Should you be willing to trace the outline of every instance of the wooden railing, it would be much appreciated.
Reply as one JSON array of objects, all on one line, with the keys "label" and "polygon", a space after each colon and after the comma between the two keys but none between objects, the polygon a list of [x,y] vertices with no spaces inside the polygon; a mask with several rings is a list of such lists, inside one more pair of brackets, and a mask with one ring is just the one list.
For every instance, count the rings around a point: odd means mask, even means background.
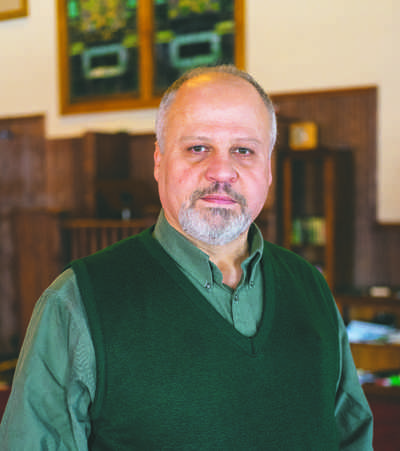
[{"label": "wooden railing", "polygon": [[126,220],[111,220],[62,218],[59,212],[35,209],[14,212],[10,218],[10,228],[13,232],[11,237],[14,251],[13,260],[15,264],[15,295],[18,300],[18,314],[19,329],[16,333],[22,341],[36,301],[44,291],[70,261],[90,254],[122,239],[138,233],[155,223],[156,219],[154,215],[142,219]]},{"label": "wooden railing", "polygon": [[61,226],[63,237],[63,249],[69,254],[64,256],[67,260],[72,260],[83,257],[106,247],[120,240],[140,232],[155,223],[155,218],[148,218],[144,219],[118,220],[82,219],[66,219],[61,222]]}]

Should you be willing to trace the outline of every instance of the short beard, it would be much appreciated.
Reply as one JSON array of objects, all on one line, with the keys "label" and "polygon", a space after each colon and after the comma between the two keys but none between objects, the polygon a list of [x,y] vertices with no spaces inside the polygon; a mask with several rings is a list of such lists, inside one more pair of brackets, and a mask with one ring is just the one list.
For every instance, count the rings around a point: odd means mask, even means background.
[{"label": "short beard", "polygon": [[[211,245],[224,245],[229,243],[237,238],[248,229],[252,221],[252,219],[247,209],[247,203],[244,197],[237,193],[227,184],[216,183],[212,186],[203,190],[197,190],[192,194],[190,199],[181,206],[179,213],[179,221],[183,231],[195,239],[204,243]],[[196,201],[202,197],[209,194],[215,194],[225,192],[240,205],[241,211],[237,213],[227,208],[219,207],[215,207],[205,208],[200,211],[196,210],[195,205]]]}]

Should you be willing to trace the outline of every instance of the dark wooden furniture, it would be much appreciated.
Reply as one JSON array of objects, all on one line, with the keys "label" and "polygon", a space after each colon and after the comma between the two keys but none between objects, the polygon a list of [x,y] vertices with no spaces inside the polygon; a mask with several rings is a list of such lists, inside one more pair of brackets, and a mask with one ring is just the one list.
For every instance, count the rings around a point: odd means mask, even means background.
[{"label": "dark wooden furniture", "polygon": [[63,239],[63,245],[62,256],[64,261],[71,261],[86,256],[128,237],[139,233],[143,230],[155,223],[155,218],[148,217],[148,218],[128,220],[96,219],[68,219],[60,221],[60,229]]},{"label": "dark wooden furniture", "polygon": [[[398,451],[400,447],[400,386],[385,387],[370,383],[366,383],[363,387],[374,416],[374,450],[379,451]],[[396,326],[400,326],[400,299],[392,297],[378,297],[346,295],[335,295],[336,302],[346,322],[352,319],[369,320],[378,314],[392,314],[397,318]],[[393,344],[352,343],[351,347],[354,360],[357,368],[374,372],[396,370],[400,373],[400,344]]]},{"label": "dark wooden furniture", "polygon": [[[360,296],[336,294],[335,298],[338,306],[346,323],[353,319],[358,319],[368,321],[373,320],[377,315],[388,314],[392,315],[396,319],[395,326],[400,327],[400,299],[393,297],[380,297]],[[400,370],[400,344],[353,343],[351,345],[354,360],[357,368],[375,372],[380,371]],[[389,388],[386,393],[390,392]]]},{"label": "dark wooden furniture", "polygon": [[324,274],[331,288],[352,286],[353,250],[353,231],[354,191],[353,187],[354,173],[352,152],[331,150],[326,148],[319,148],[314,150],[302,151],[278,150],[277,183],[278,240],[285,247],[293,250],[317,266]]},{"label": "dark wooden furniture", "polygon": [[11,383],[13,375],[17,362],[16,358],[11,360],[1,362],[0,360],[0,423],[11,391]]},{"label": "dark wooden furniture", "polygon": [[3,415],[8,399],[11,389],[10,387],[5,385],[6,386],[0,386],[0,422],[1,420]]},{"label": "dark wooden furniture", "polygon": [[394,387],[389,389],[385,387],[377,387],[373,385],[365,384],[364,388],[366,395],[374,416],[374,434],[373,443],[375,451],[398,451],[400,448],[400,430],[399,426],[400,422],[400,387]]},{"label": "dark wooden furniture", "polygon": [[[277,154],[279,149],[287,145],[288,125],[293,121],[314,121],[318,126],[318,141],[321,146],[330,146],[336,149],[351,148],[354,156],[355,209],[354,224],[355,229],[354,244],[354,286],[361,287],[377,284],[400,285],[400,229],[399,225],[388,226],[376,223],[376,202],[377,182],[376,175],[377,111],[378,87],[370,87],[275,94],[272,97],[278,113],[278,122],[279,132]],[[275,241],[274,225],[272,220],[269,229],[270,235]]]},{"label": "dark wooden furniture", "polygon": [[16,213],[13,217],[13,226],[17,245],[16,252],[16,272],[18,279],[18,299],[20,340],[22,340],[33,310],[35,303],[44,290],[71,260],[86,256],[127,237],[138,233],[156,222],[154,217],[129,220],[95,219],[91,218],[65,219],[59,213],[42,210],[27,210]]}]

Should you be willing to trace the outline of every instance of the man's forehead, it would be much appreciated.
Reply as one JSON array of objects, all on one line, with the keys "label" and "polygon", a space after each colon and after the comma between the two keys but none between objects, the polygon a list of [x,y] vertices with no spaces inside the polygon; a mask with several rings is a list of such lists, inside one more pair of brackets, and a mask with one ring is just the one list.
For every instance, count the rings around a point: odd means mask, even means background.
[{"label": "man's forehead", "polygon": [[188,80],[182,85],[180,89],[185,88],[193,88],[193,89],[222,84],[242,86],[247,86],[251,87],[252,85],[248,82],[240,77],[232,74],[226,73],[214,72],[209,72],[200,74]]},{"label": "man's forehead", "polygon": [[238,106],[264,104],[256,89],[248,82],[236,76],[229,74],[209,73],[211,74],[202,74],[185,82],[178,90],[174,99],[170,106],[170,111],[175,113],[179,112],[186,113],[191,112],[195,113],[197,108],[202,105],[213,106],[227,102],[234,106],[235,102]]}]

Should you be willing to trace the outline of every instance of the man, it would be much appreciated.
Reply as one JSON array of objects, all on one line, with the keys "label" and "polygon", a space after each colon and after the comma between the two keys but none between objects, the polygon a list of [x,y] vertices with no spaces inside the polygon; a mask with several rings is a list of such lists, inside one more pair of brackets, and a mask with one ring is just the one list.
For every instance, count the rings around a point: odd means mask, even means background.
[{"label": "man", "polygon": [[145,450],[372,450],[372,419],[353,364],[343,324],[321,273],[297,256],[264,240],[253,222],[264,205],[271,181],[271,153],[276,137],[276,119],[270,99],[250,76],[230,66],[196,69],[180,79],[165,93],[158,112],[154,172],[163,209],[155,227],[90,257],[75,262],[46,291],[37,304],[20,357],[11,396],[0,431],[2,449]]}]

